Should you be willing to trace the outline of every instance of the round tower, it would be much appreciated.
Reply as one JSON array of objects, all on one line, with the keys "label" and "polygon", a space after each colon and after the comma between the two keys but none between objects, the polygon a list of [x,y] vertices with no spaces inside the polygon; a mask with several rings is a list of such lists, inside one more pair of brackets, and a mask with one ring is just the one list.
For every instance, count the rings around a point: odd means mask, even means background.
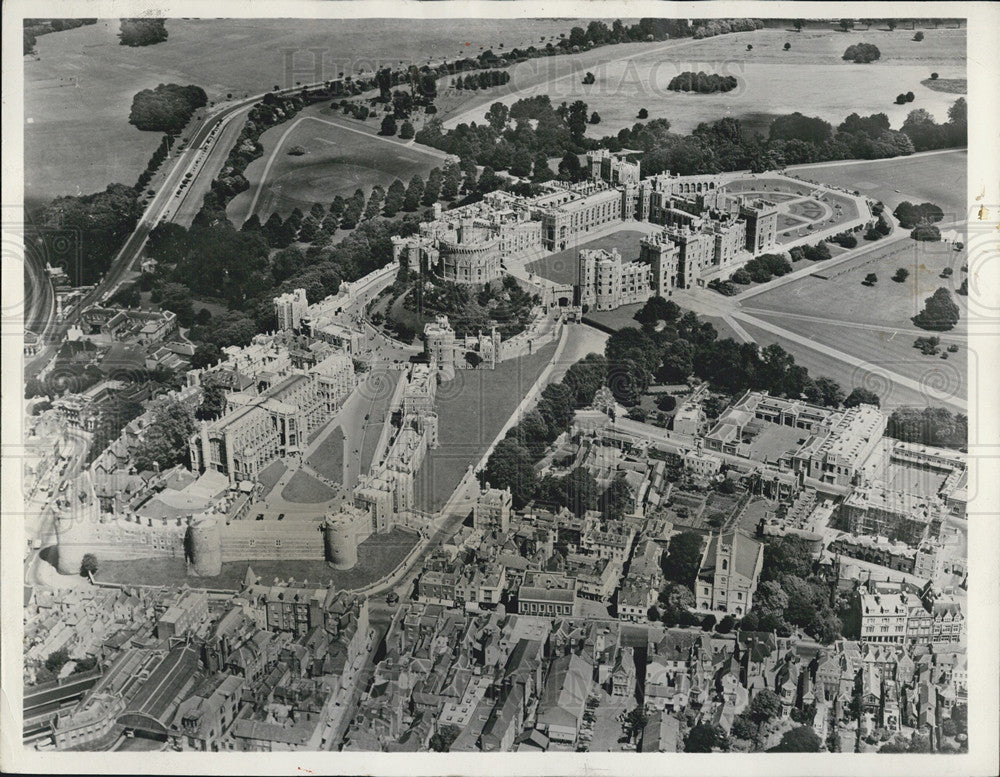
[{"label": "round tower", "polygon": [[214,515],[207,515],[194,521],[190,528],[190,558],[191,562],[190,571],[201,577],[214,577],[221,573],[222,560],[221,547],[221,530],[218,518]]},{"label": "round tower", "polygon": [[355,566],[357,562],[357,534],[353,522],[349,516],[341,514],[329,517],[324,524],[323,528],[325,556],[328,563],[336,569],[349,569]]}]

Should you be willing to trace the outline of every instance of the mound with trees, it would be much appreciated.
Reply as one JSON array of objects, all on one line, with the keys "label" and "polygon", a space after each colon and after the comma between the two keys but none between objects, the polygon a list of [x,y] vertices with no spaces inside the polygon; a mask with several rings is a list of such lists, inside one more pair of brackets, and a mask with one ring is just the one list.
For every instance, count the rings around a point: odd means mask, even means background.
[{"label": "mound with trees", "polygon": [[165,19],[159,18],[132,18],[120,20],[119,44],[134,47],[153,45],[167,40],[168,34],[165,25]]},{"label": "mound with trees", "polygon": [[731,91],[737,87],[739,81],[733,76],[725,76],[717,74],[707,74],[702,71],[696,73],[692,71],[686,71],[672,78],[668,85],[668,90],[675,91],[694,92],[706,94]]},{"label": "mound with trees", "polygon": [[194,112],[207,104],[207,95],[203,89],[195,85],[161,84],[154,89],[146,89],[139,92],[134,96],[128,121],[140,130],[162,132],[174,134],[179,133],[189,121]]},{"label": "mound with trees", "polygon": [[874,44],[864,43],[853,44],[847,48],[842,56],[843,60],[851,61],[855,63],[863,64],[877,61],[881,55],[880,50]]}]

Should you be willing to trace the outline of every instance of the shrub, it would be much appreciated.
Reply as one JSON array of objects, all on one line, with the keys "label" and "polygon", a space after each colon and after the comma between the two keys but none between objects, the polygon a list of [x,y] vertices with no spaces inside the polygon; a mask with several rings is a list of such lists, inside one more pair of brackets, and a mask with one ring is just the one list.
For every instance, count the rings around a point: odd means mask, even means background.
[{"label": "shrub", "polygon": [[936,72],[932,72],[930,76],[931,80],[936,80],[939,78],[939,74]]},{"label": "shrub", "polygon": [[905,282],[909,275],[909,271],[905,268],[902,267],[897,269],[896,273],[892,276],[892,280],[899,283]]},{"label": "shrub", "polygon": [[895,103],[901,105],[906,103],[906,97],[902,92],[896,96]]},{"label": "shrub", "polygon": [[913,41],[919,42],[923,40],[924,38],[924,33],[921,31],[917,31],[913,37]]},{"label": "shrub", "polygon": [[639,119],[644,119],[648,118],[648,111],[646,108],[642,108],[638,111],[638,115],[637,115]]}]

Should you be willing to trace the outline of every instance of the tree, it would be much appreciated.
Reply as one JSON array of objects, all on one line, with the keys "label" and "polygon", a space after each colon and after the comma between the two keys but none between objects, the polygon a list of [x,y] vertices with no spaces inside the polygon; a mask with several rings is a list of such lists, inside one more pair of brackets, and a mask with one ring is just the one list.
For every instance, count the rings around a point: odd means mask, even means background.
[{"label": "tree", "polygon": [[691,753],[709,753],[717,750],[728,751],[728,738],[724,731],[719,726],[706,723],[697,723],[688,733],[684,741],[684,752]]},{"label": "tree", "polygon": [[772,691],[768,689],[763,689],[754,696],[747,708],[748,716],[753,722],[759,726],[763,726],[780,715],[782,707],[780,698]]},{"label": "tree", "polygon": [[913,37],[913,40],[917,42],[924,40],[924,33],[921,31],[917,31]]},{"label": "tree", "polygon": [[158,467],[162,471],[173,467],[187,460],[188,440],[195,430],[195,422],[193,410],[186,404],[174,398],[166,397],[154,401],[150,409],[150,422],[146,427],[134,454],[133,460],[137,471],[154,470]]},{"label": "tree", "polygon": [[888,31],[893,31],[897,28],[898,24],[895,19],[891,19],[887,20]]},{"label": "tree", "polygon": [[637,117],[640,119],[647,119],[649,114],[647,108],[641,108],[638,112]]},{"label": "tree", "polygon": [[800,19],[796,19],[793,23],[794,28],[797,32],[801,32],[805,25],[804,20]]},{"label": "tree", "polygon": [[395,135],[397,130],[395,118],[391,115],[386,115],[382,121],[379,134],[385,136],[390,136]]},{"label": "tree", "polygon": [[383,214],[387,217],[394,217],[404,205],[406,194],[406,186],[397,178],[388,188],[383,205]]},{"label": "tree", "polygon": [[768,752],[819,752],[822,742],[811,726],[799,726],[783,734],[779,744]]},{"label": "tree", "polygon": [[622,725],[624,733],[629,737],[629,741],[636,741],[642,733],[648,721],[648,717],[642,705],[638,705],[626,714]]},{"label": "tree", "polygon": [[218,363],[222,356],[221,351],[218,346],[213,343],[206,343],[198,346],[191,358],[191,367],[194,369],[201,369],[213,366]]},{"label": "tree", "polygon": [[898,283],[905,282],[909,276],[909,270],[900,266],[892,277],[892,280]]},{"label": "tree", "polygon": [[534,496],[536,481],[531,457],[525,447],[506,437],[498,443],[490,457],[484,470],[484,479],[490,483],[492,487],[501,489],[510,488],[515,505],[520,509]]},{"label": "tree", "polygon": [[431,736],[429,743],[432,751],[439,752],[449,752],[451,746],[461,733],[461,731],[456,725],[446,724],[439,728],[437,732]]},{"label": "tree", "polygon": [[502,131],[506,126],[510,116],[510,112],[508,106],[499,101],[492,104],[486,114],[485,117],[491,128],[498,133]]},{"label": "tree", "polygon": [[414,174],[412,177],[404,197],[403,210],[410,212],[415,211],[419,205],[423,194],[424,186],[424,182],[419,174]]},{"label": "tree", "polygon": [[787,51],[791,49],[791,44],[790,42],[786,42],[783,47],[785,51]]},{"label": "tree", "polygon": [[97,574],[99,568],[98,561],[95,555],[91,553],[86,553],[81,560],[80,571],[80,575],[83,577],[89,577]]},{"label": "tree", "polygon": [[877,283],[877,275],[874,273],[868,273],[865,278],[862,285],[873,286]]},{"label": "tree", "polygon": [[839,25],[842,31],[846,32],[854,28],[855,24],[853,19],[844,18],[839,20]]},{"label": "tree", "polygon": [[579,160],[579,156],[571,151],[567,151],[564,155],[558,166],[559,173],[562,178],[571,181],[578,181],[581,175],[581,165]]},{"label": "tree", "polygon": [[63,647],[56,650],[49,654],[45,661],[45,668],[56,675],[69,660],[69,654],[67,648]]},{"label": "tree", "polygon": [[691,585],[697,573],[701,561],[702,536],[694,532],[683,532],[671,537],[668,551],[663,557],[661,564],[664,575],[667,580],[684,585]]},{"label": "tree", "polygon": [[851,408],[863,404],[869,404],[877,407],[880,406],[880,397],[873,391],[860,387],[852,390],[845,400],[843,404],[845,408]]},{"label": "tree", "polygon": [[939,74],[936,72],[932,72],[930,76],[931,80],[936,80],[939,78]]},{"label": "tree", "polygon": [[598,112],[594,111],[591,115],[589,119],[589,124],[594,125],[601,123],[601,118]]},{"label": "tree", "polygon": [[936,331],[944,331],[952,329],[958,322],[960,313],[957,304],[952,300],[950,292],[941,286],[925,302],[924,309],[910,320],[920,328]]},{"label": "tree", "polygon": [[399,137],[402,139],[411,139],[414,137],[415,133],[414,127],[410,121],[406,120],[402,124],[399,131]]}]

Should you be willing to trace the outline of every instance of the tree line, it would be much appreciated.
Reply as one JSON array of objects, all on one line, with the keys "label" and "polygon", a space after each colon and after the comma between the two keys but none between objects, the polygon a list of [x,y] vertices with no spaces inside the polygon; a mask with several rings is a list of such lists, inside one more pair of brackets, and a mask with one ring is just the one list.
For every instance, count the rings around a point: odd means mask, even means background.
[{"label": "tree line", "polygon": [[96,24],[97,19],[43,19],[34,18],[23,20],[23,53],[26,55],[35,53],[35,47],[38,37],[55,32]]}]

